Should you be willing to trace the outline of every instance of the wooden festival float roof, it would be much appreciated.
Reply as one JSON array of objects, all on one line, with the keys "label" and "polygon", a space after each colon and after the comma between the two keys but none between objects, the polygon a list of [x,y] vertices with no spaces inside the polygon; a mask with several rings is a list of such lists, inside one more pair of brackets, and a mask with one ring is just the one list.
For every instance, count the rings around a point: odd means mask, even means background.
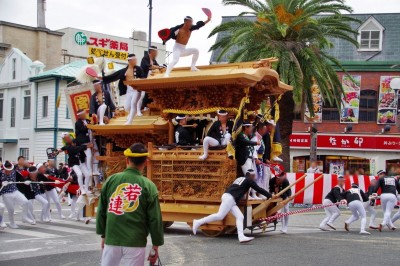
[{"label": "wooden festival float roof", "polygon": [[260,103],[269,96],[282,94],[293,89],[280,81],[278,73],[270,65],[278,60],[274,58],[251,62],[199,66],[200,71],[194,73],[188,68],[175,68],[167,79],[163,73],[158,73],[146,79],[139,79],[129,80],[124,83],[142,91],[146,91],[153,100],[153,105],[160,109],[161,115],[135,117],[131,125],[125,125],[125,117],[112,118],[109,124],[101,126],[97,125],[89,125],[95,134],[108,136],[115,140],[127,135],[147,136],[166,135],[171,125],[168,119],[172,118],[178,113],[192,112],[197,115],[201,114],[214,113],[217,108],[231,110],[239,108],[242,99],[246,94],[246,87],[250,101],[247,110],[259,110]]}]

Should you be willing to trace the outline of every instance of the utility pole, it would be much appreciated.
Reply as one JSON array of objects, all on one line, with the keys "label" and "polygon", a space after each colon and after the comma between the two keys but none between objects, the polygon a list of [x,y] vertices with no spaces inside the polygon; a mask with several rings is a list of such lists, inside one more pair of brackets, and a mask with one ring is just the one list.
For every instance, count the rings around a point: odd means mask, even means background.
[{"label": "utility pole", "polygon": [[149,0],[149,5],[148,3],[149,11],[149,31],[148,44],[148,48],[150,48],[152,41],[151,42],[152,34],[152,11],[153,7],[152,4],[152,0]]},{"label": "utility pole", "polygon": [[313,123],[310,129],[310,142],[311,140],[310,147],[310,161],[316,161],[317,159],[317,135],[318,131],[316,127],[314,125],[314,123]]}]

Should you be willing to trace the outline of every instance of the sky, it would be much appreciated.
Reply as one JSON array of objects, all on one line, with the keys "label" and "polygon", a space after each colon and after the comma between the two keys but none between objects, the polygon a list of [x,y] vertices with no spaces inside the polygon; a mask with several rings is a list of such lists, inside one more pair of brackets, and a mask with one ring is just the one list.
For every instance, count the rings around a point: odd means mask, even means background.
[{"label": "sky", "polygon": [[[130,37],[134,29],[148,32],[148,0],[47,0],[46,21],[47,28],[55,30],[67,27],[71,27],[123,37]],[[157,35],[159,29],[169,28],[182,23],[184,16],[191,15],[195,21],[207,19],[200,8],[207,7],[213,12],[213,20],[204,27],[192,34],[188,47],[194,47],[200,49],[200,56],[198,65],[205,65],[209,63],[211,54],[207,51],[215,41],[215,37],[207,38],[212,29],[221,23],[222,16],[235,16],[244,9],[236,6],[223,6],[221,0],[153,0],[153,15],[152,40],[161,42]],[[37,0],[0,0],[0,20],[32,26],[36,26],[36,6]],[[400,13],[400,0],[347,0],[347,4],[354,8],[354,13]],[[190,64],[190,58],[182,58],[177,66],[186,66]],[[172,51],[173,41],[168,41],[167,46],[168,50]]]}]

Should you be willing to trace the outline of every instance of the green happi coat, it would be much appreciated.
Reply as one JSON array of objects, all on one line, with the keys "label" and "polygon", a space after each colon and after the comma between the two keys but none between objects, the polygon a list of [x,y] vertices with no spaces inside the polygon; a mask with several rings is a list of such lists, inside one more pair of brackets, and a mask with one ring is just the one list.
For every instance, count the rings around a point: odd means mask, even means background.
[{"label": "green happi coat", "polygon": [[163,226],[160,206],[158,199],[158,192],[154,183],[142,175],[138,170],[129,167],[122,172],[115,174],[109,177],[103,185],[97,211],[96,230],[97,234],[105,236],[105,244],[114,246],[135,247],[146,247],[148,234],[150,233],[153,246],[160,246],[164,244]]}]

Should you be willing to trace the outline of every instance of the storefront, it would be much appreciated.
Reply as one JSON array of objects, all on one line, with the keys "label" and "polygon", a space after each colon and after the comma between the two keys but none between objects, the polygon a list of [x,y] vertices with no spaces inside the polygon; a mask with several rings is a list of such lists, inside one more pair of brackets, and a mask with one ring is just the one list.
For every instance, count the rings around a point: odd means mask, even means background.
[{"label": "storefront", "polygon": [[[342,174],[347,170],[352,174],[363,171],[368,175],[374,175],[379,169],[386,169],[390,171],[400,164],[400,135],[373,135],[339,134],[332,135],[319,133],[317,139],[317,143],[318,167],[325,173],[335,173]],[[306,133],[294,133],[291,137],[291,156],[293,172],[305,172],[309,166],[310,162],[310,134]]]}]

